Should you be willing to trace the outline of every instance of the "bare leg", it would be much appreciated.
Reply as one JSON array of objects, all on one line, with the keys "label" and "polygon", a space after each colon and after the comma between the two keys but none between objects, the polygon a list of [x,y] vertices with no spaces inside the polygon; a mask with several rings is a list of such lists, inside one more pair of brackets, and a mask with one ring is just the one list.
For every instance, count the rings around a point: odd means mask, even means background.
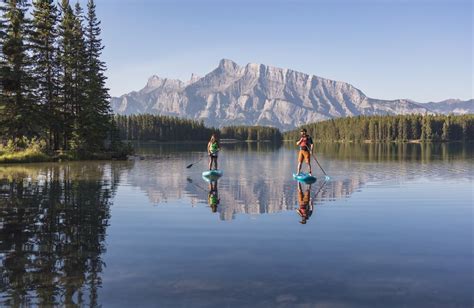
[{"label": "bare leg", "polygon": [[299,162],[298,165],[297,170],[297,174],[299,174],[301,170],[302,162]]},{"label": "bare leg", "polygon": [[218,168],[217,157],[214,158],[215,164],[215,168],[217,171]]},{"label": "bare leg", "polygon": [[212,161],[213,159],[211,155],[209,158],[209,170],[213,169],[212,168]]}]

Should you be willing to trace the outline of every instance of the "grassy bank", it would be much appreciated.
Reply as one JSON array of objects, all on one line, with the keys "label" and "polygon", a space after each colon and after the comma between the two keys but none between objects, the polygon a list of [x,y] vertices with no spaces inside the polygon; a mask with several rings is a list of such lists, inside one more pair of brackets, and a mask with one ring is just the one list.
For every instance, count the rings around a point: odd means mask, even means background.
[{"label": "grassy bank", "polygon": [[40,162],[44,162],[53,161],[55,157],[48,156],[47,154],[33,150],[29,149],[24,149],[26,150],[17,151],[9,153],[0,153],[0,163],[19,163]]},{"label": "grassy bank", "polygon": [[95,152],[80,150],[79,149],[66,151],[54,151],[48,150],[44,141],[34,139],[30,140],[25,138],[15,143],[9,141],[2,145],[0,143],[0,164],[5,163],[21,163],[44,162],[76,161],[83,160],[123,160],[127,159],[127,156],[133,154],[133,148],[129,143],[116,142],[110,145],[109,149],[105,149]]},{"label": "grassy bank", "polygon": [[87,155],[77,155],[77,153],[66,153],[48,154],[41,152],[33,151],[29,149],[17,151],[10,153],[6,153],[0,154],[0,164],[5,163],[22,163],[45,162],[55,162],[68,161],[91,160],[123,160],[127,159],[127,156],[119,155],[115,152],[91,153]]}]

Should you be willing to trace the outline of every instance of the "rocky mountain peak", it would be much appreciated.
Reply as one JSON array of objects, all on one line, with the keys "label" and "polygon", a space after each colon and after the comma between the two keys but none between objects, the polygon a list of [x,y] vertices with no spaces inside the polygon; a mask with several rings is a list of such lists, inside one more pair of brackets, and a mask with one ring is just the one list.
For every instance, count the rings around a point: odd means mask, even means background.
[{"label": "rocky mountain peak", "polygon": [[159,76],[155,75],[154,75],[150,77],[149,78],[147,82],[146,87],[157,87],[157,85],[161,84],[162,80]]},{"label": "rocky mountain peak", "polygon": [[176,79],[162,78],[156,75],[154,75],[149,78],[145,87],[147,91],[158,88],[177,89],[183,87],[184,83],[180,80]]},{"label": "rocky mountain peak", "polygon": [[240,69],[239,65],[233,61],[228,59],[221,59],[219,63],[218,69],[222,70],[222,71],[234,73]]},{"label": "rocky mountain peak", "polygon": [[111,100],[112,109],[117,113],[122,114],[148,113],[177,116],[199,120],[204,120],[207,125],[214,126],[237,125],[261,125],[274,126],[284,130],[294,128],[300,125],[332,118],[362,115],[375,115],[419,113],[453,113],[457,114],[474,113],[474,100],[464,101],[449,100],[438,103],[420,104],[407,99],[383,100],[368,97],[361,91],[348,83],[323,78],[288,69],[253,63],[241,67],[230,59],[222,59],[217,68],[201,78],[193,74],[188,82],[154,76],[150,77],[145,88],[137,92],[133,92]]}]

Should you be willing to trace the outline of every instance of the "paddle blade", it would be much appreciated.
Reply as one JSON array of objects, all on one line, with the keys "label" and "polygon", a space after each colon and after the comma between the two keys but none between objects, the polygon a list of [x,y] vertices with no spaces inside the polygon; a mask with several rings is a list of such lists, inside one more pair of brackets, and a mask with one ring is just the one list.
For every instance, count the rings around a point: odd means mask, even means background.
[{"label": "paddle blade", "polygon": [[186,167],[186,168],[190,168],[194,165],[192,164],[191,164]]}]

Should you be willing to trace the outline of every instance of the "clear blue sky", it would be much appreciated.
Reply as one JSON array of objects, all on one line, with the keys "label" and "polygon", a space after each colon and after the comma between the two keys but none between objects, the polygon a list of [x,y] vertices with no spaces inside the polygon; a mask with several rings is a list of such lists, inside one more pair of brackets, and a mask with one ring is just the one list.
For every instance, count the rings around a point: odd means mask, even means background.
[{"label": "clear blue sky", "polygon": [[215,68],[221,58],[230,58],[242,66],[250,62],[289,68],[327,78],[348,82],[359,88],[370,97],[386,99],[407,98],[422,102],[443,100],[449,98],[469,99],[473,97],[473,5],[471,0],[324,0],[317,1],[305,0],[193,0],[96,0],[98,15],[102,22],[103,31],[102,36],[105,47],[103,58],[108,66],[108,86],[114,96],[141,89],[150,75],[188,80],[192,73],[203,75]]}]

